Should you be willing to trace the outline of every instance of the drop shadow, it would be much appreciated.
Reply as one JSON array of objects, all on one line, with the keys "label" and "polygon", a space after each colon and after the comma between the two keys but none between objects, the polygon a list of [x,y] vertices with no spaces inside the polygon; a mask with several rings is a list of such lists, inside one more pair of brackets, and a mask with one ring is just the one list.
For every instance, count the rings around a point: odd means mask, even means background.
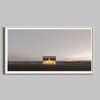
[{"label": "drop shadow", "polygon": [[5,27],[2,28],[3,38],[3,65],[2,68],[3,66],[2,70],[3,69],[2,73],[5,74]]}]

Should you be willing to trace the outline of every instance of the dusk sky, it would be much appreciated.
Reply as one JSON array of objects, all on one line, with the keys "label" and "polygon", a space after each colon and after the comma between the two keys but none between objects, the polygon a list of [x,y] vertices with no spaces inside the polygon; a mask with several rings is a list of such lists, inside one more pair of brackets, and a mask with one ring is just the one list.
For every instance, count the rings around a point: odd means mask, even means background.
[{"label": "dusk sky", "polygon": [[34,30],[30,29],[32,30],[9,30],[8,33],[8,60],[11,61],[40,61],[42,60],[42,56],[56,56],[57,61],[65,61],[82,60],[91,60],[91,31],[90,29],[80,30],[42,30]]}]

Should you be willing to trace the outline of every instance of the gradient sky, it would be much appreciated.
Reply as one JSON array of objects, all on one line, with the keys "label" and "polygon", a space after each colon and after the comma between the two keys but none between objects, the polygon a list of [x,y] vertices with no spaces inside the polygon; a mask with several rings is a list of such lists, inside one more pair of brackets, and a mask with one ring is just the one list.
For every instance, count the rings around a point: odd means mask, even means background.
[{"label": "gradient sky", "polygon": [[40,61],[42,60],[42,56],[56,56],[58,62],[59,61],[63,61],[80,60],[91,60],[91,31],[90,29],[82,30],[31,30],[10,30],[9,28],[8,35],[8,60],[11,61]]}]

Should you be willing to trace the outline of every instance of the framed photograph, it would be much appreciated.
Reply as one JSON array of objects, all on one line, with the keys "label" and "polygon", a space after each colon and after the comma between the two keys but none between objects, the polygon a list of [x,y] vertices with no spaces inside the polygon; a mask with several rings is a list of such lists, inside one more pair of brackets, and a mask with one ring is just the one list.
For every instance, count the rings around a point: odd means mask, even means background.
[{"label": "framed photograph", "polygon": [[54,27],[14,27],[7,26],[9,27],[5,27],[5,52],[5,74],[93,74],[94,70],[94,27],[89,26],[83,27],[64,27],[66,26],[58,27],[60,26]]}]

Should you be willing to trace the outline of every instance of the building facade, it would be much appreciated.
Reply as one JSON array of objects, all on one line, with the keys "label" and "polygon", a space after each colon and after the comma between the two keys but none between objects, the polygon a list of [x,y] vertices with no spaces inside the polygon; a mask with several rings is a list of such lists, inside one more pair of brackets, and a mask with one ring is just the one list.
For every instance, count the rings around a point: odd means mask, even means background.
[{"label": "building facade", "polygon": [[54,65],[56,64],[56,56],[43,56],[43,64],[47,64]]}]

